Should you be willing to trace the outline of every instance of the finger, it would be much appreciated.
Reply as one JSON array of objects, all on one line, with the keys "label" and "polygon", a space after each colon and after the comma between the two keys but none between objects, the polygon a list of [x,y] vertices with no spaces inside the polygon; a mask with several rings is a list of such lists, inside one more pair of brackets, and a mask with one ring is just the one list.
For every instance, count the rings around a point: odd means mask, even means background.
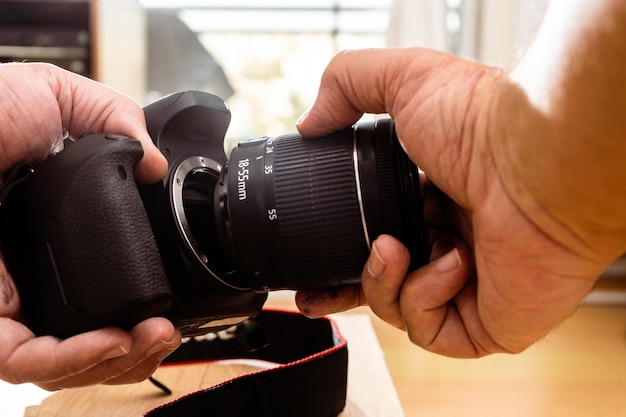
[{"label": "finger", "polygon": [[177,346],[171,345],[167,345],[167,347],[157,351],[143,360],[131,369],[116,377],[110,379],[103,382],[106,385],[119,385],[130,384],[140,382],[145,380],[152,376],[164,359],[176,350]]},{"label": "finger", "polygon": [[[12,383],[33,382],[45,389],[51,390],[97,384],[119,376],[127,372],[147,358],[161,351],[174,348],[180,343],[180,333],[174,330],[172,325],[165,319],[149,319],[139,325],[129,333],[117,328],[107,328],[85,333],[63,340],[48,336],[36,337],[25,326],[10,319],[0,318],[0,327],[4,330],[0,336],[0,377]],[[138,373],[132,375],[129,379],[136,380]]]},{"label": "finger", "polygon": [[[400,110],[406,109],[406,117],[412,117],[412,112],[430,110],[425,107],[443,84],[450,88],[451,74],[447,67],[454,65],[456,76],[463,78],[467,73],[469,68],[484,68],[477,64],[473,64],[450,55],[422,48],[387,48],[344,51],[335,55],[323,73],[317,98],[312,106],[298,122],[298,129],[303,136],[320,136],[347,127],[357,120],[364,113],[389,113],[395,118],[401,116]],[[430,118],[427,123],[432,124],[435,118]]]},{"label": "finger", "polygon": [[117,328],[106,328],[96,331],[86,333],[63,340],[50,336],[37,337],[23,324],[7,318],[0,318],[0,376],[10,383],[55,381],[82,373],[111,358],[125,355],[131,350],[132,340],[128,334]]},{"label": "finger", "polygon": [[[143,351],[143,359],[139,360],[124,358],[119,359],[132,365],[132,367],[118,376],[106,380],[105,384],[112,385],[134,383],[142,381],[150,377],[165,358],[180,346],[182,336],[180,331],[172,326],[169,321],[162,319],[151,319],[136,326],[130,333],[138,346],[138,352]],[[141,342],[137,341],[142,339],[146,339]],[[113,363],[114,367],[119,365]],[[139,352],[137,356],[141,357]]]},{"label": "finger", "polygon": [[131,341],[130,347],[124,355],[116,356],[100,361],[93,366],[79,373],[71,374],[56,380],[36,383],[44,389],[59,389],[73,387],[77,387],[109,382],[113,384],[130,383],[138,382],[150,376],[162,359],[178,347],[181,340],[180,332],[167,320],[160,318],[153,318],[141,322],[128,333]]},{"label": "finger", "polygon": [[470,341],[456,305],[454,301],[466,284],[468,277],[468,260],[465,254],[455,247],[450,252],[408,275],[400,296],[400,311],[404,319],[409,339],[417,345],[431,351],[449,356],[476,356],[476,352]]},{"label": "finger", "polygon": [[351,285],[326,289],[304,290],[296,291],[295,300],[298,309],[306,316],[312,318],[317,318],[329,314],[345,311],[365,304],[365,298],[360,285]]},{"label": "finger", "polygon": [[372,311],[383,320],[396,327],[404,330],[405,326],[399,307],[400,292],[410,265],[410,255],[406,247],[390,235],[381,235],[374,241],[371,252],[362,275],[363,292]]},{"label": "finger", "polygon": [[154,144],[147,131],[144,114],[141,108],[131,100],[124,97],[124,100],[116,99],[124,102],[120,104],[111,104],[117,110],[108,118],[104,121],[103,127],[97,130],[103,132],[110,132],[122,134],[136,139],[141,142],[144,153],[143,157],[137,164],[134,171],[135,178],[142,183],[149,184],[154,183],[162,179],[167,171],[167,161],[163,155]]},{"label": "finger", "polygon": [[[144,155],[135,168],[134,175],[136,180],[145,184],[152,184],[161,180],[165,175],[167,171],[167,161],[161,152],[153,146],[151,140],[148,142],[145,140],[141,142],[144,149]],[[146,145],[146,143],[150,143],[150,145]]]},{"label": "finger", "polygon": [[[504,351],[490,336],[485,328],[478,311],[475,280],[470,279],[470,259],[466,250],[457,247],[423,267],[409,274],[403,287],[400,298],[400,310],[404,319],[409,339],[415,344],[435,353],[451,357],[473,358]],[[441,252],[441,248],[435,248],[434,252]]]},{"label": "finger", "polygon": [[[163,155],[154,144],[152,140],[148,134],[143,111],[132,102],[125,102],[124,103],[126,110],[122,113],[116,111],[110,118],[106,119],[102,128],[97,131],[119,133],[136,139],[141,142],[144,155],[135,167],[134,172],[135,179],[142,183],[149,184],[154,183],[162,179],[167,171],[167,161]],[[116,109],[122,110],[125,107],[115,104]]]},{"label": "finger", "polygon": [[[317,98],[312,106],[299,120],[297,126],[300,133],[306,137],[315,137],[330,133],[349,126],[359,119],[364,112],[383,113],[387,111],[384,96],[386,85],[383,75],[386,60],[382,57],[364,66],[365,61],[369,61],[367,54],[372,51],[344,51],[335,55],[323,73]],[[363,90],[358,87],[364,83],[368,86]],[[376,51],[381,54],[387,54],[386,50]],[[379,82],[380,77],[384,79]]]},{"label": "finger", "polygon": [[55,92],[61,113],[62,124],[74,138],[88,132],[100,132],[120,134],[135,138],[141,142],[144,152],[144,156],[136,166],[135,175],[140,182],[153,183],[159,180],[165,175],[167,168],[167,161],[156,147],[148,134],[145,122],[145,117],[139,104],[129,97],[104,85],[84,77],[53,67],[47,67],[54,81],[52,85]]}]

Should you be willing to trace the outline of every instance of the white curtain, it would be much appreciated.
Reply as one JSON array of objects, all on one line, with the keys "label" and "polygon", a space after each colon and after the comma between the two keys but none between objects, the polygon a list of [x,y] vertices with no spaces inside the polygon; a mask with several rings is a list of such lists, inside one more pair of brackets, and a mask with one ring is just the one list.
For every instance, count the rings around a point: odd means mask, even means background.
[{"label": "white curtain", "polygon": [[[388,46],[399,47],[418,46],[456,53],[466,58],[478,60],[485,63],[507,67],[515,63],[520,54],[531,41],[542,19],[549,0],[394,0],[391,9],[387,42]],[[459,37],[453,42],[454,35],[451,31],[455,26],[450,19],[452,11],[449,5],[460,4]]]},{"label": "white curtain", "polygon": [[399,47],[418,46],[441,50],[446,50],[447,46],[447,33],[445,19],[447,9],[445,0],[394,0],[391,10],[387,42],[388,46]]}]

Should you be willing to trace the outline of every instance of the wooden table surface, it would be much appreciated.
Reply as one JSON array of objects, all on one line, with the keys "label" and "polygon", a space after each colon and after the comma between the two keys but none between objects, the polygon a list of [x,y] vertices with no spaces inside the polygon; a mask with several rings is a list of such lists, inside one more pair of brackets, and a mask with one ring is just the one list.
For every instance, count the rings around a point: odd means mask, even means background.
[{"label": "wooden table surface", "polygon": [[597,307],[585,306],[553,333],[520,355],[494,355],[480,359],[464,360],[445,358],[428,353],[411,345],[403,333],[379,322],[373,322],[385,355],[388,367],[407,417],[553,417],[609,417],[626,416],[626,307]]}]

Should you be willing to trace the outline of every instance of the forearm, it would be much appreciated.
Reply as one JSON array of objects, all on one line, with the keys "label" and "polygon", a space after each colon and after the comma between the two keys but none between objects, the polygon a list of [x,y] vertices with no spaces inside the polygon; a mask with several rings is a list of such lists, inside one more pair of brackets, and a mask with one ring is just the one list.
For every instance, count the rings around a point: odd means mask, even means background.
[{"label": "forearm", "polygon": [[607,262],[626,250],[626,76],[626,3],[621,0],[557,0],[552,3],[536,41],[509,77],[510,83],[503,84],[493,109],[495,122],[490,132],[490,145],[498,171],[508,192],[519,207],[538,227],[567,248],[597,262]]}]

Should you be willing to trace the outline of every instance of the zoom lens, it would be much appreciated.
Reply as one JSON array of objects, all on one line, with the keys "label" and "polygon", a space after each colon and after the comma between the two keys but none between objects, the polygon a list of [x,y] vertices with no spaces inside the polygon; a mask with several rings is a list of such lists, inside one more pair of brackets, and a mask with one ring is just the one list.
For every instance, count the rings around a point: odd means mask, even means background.
[{"label": "zoom lens", "polygon": [[362,122],[347,130],[321,138],[305,139],[296,134],[265,138],[240,143],[232,152],[227,165],[223,169],[215,193],[217,226],[224,253],[229,254],[237,265],[240,273],[254,290],[259,292],[282,289],[298,289],[331,287],[359,282],[373,239],[386,232],[400,239],[411,251],[414,265],[424,263],[429,253],[425,242],[417,168],[400,148],[391,119],[375,122]]}]

